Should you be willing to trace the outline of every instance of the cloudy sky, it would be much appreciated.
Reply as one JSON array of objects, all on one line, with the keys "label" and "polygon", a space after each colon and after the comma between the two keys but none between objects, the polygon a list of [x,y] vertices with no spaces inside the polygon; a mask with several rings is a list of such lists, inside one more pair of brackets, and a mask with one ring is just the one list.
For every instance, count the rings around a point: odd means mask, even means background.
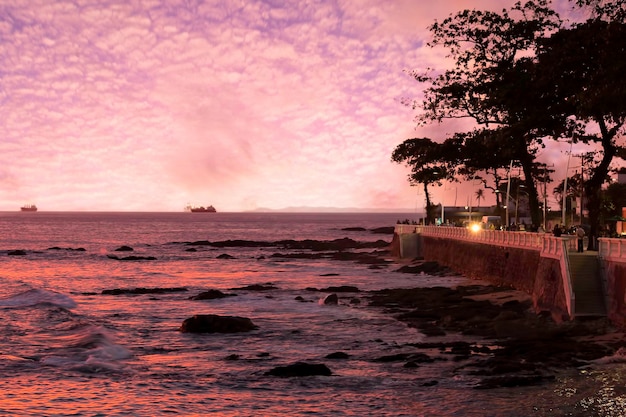
[{"label": "cloudy sky", "polygon": [[399,102],[404,97],[418,97],[421,88],[404,70],[441,66],[444,51],[427,48],[428,25],[468,6],[498,10],[511,7],[516,0],[442,1],[402,0],[314,0],[300,1],[256,0],[0,0],[0,210],[16,210],[24,203],[35,203],[43,210],[181,211],[186,204],[213,205],[220,211],[240,211],[261,208],[308,207],[411,208],[424,203],[407,181],[408,168],[390,162],[391,151],[406,138],[428,136],[439,140],[454,132],[453,127],[439,126],[415,130],[414,111]]}]

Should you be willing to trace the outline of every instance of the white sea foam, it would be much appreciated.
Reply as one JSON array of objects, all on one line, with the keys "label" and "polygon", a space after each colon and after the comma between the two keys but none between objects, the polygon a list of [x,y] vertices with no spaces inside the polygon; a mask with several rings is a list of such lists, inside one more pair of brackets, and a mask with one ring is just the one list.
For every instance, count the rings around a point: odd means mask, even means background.
[{"label": "white sea foam", "polygon": [[68,309],[76,308],[76,302],[70,297],[64,294],[40,289],[31,289],[26,291],[4,299],[0,300],[0,308],[20,308],[29,307],[42,304],[46,304],[60,307]]}]

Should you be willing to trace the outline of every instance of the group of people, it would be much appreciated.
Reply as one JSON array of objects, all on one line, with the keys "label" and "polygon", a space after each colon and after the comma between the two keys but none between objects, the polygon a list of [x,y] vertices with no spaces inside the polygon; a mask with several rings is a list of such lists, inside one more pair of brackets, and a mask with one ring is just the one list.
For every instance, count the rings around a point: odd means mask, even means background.
[{"label": "group of people", "polygon": [[[577,239],[577,252],[581,253],[584,252],[584,238],[586,234],[585,230],[580,226],[574,228],[574,233]],[[556,224],[553,229],[553,233],[555,237],[559,237],[563,234],[567,232],[567,230],[558,224]]]}]

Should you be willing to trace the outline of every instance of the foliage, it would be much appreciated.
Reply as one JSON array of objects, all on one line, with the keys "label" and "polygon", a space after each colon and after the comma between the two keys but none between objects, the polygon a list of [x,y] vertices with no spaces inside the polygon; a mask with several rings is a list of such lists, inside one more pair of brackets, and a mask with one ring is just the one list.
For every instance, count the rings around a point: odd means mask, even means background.
[{"label": "foliage", "polygon": [[399,163],[404,163],[411,168],[411,172],[409,176],[409,181],[413,184],[423,184],[426,202],[426,216],[428,222],[432,222],[435,216],[434,211],[434,207],[431,202],[430,194],[428,189],[429,185],[441,185],[443,180],[455,180],[455,174],[454,161],[458,159],[457,153],[459,149],[455,147],[454,141],[448,141],[443,144],[435,142],[428,138],[415,138],[406,140],[395,148],[392,154],[392,161]]}]

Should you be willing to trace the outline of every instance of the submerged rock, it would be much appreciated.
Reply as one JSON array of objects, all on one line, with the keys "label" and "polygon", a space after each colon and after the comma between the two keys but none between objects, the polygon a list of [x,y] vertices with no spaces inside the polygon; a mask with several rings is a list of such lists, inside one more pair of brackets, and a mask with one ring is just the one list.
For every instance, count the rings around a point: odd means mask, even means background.
[{"label": "submerged rock", "polygon": [[321,303],[325,305],[338,305],[338,298],[337,294],[336,294],[332,293],[334,294],[329,294],[329,295],[325,297]]},{"label": "submerged rock", "polygon": [[26,251],[22,250],[12,250],[7,252],[7,255],[12,256],[22,256],[26,255]]},{"label": "submerged rock", "polygon": [[119,247],[114,251],[121,252],[125,252],[134,251],[134,249],[132,247],[124,245],[124,246]]},{"label": "submerged rock", "polygon": [[226,294],[219,290],[214,289],[210,289],[210,290],[202,292],[199,294],[195,296],[190,297],[189,299],[194,300],[202,300],[219,299],[228,297],[233,296],[237,296],[234,294]]},{"label": "submerged rock", "polygon": [[222,316],[210,314],[208,315],[195,315],[192,317],[184,320],[179,330],[184,333],[235,333],[252,331],[258,328],[249,318],[234,316]]},{"label": "submerged rock", "polygon": [[314,376],[318,375],[325,376],[333,375],[331,371],[325,364],[318,364],[301,362],[297,362],[291,365],[275,367],[264,375],[283,377],[293,377]]},{"label": "submerged rock", "polygon": [[355,286],[343,285],[341,286],[332,286],[320,289],[321,292],[357,292],[361,291]]},{"label": "submerged rock", "polygon": [[100,294],[107,295],[114,295],[131,294],[135,295],[144,294],[160,294],[178,292],[184,292],[189,290],[184,287],[158,288],[146,288],[140,287],[138,288],[131,288],[123,289],[119,288],[117,289],[103,290]]},{"label": "submerged rock", "polygon": [[242,287],[234,288],[231,289],[234,290],[239,290],[258,291],[265,291],[277,289],[277,287],[276,287],[270,283],[266,283],[268,284],[254,284]]}]

